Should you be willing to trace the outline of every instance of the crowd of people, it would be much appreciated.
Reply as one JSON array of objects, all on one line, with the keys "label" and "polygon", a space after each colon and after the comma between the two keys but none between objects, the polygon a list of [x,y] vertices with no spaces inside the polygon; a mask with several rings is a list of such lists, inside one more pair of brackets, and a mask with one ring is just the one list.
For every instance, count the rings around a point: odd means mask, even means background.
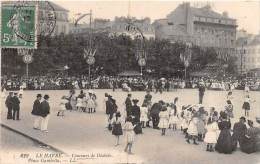
[{"label": "crowd of people", "polygon": [[[238,144],[242,152],[249,153],[260,151],[260,127],[255,127],[253,121],[249,119],[249,117],[245,112],[245,116],[241,116],[238,122],[235,123],[232,129],[231,120],[234,120],[233,105],[231,100],[232,92],[230,91],[227,96],[226,104],[220,112],[216,111],[214,107],[206,107],[202,105],[203,98],[202,93],[199,93],[199,103],[194,105],[180,105],[178,97],[174,98],[173,102],[165,102],[162,100],[152,103],[152,96],[148,90],[141,105],[138,104],[139,100],[137,99],[132,99],[132,95],[129,93],[125,101],[125,110],[119,110],[116,104],[116,100],[111,95],[105,94],[106,109],[106,113],[108,117],[108,128],[116,138],[116,147],[119,143],[119,139],[125,129],[126,143],[125,151],[132,155],[132,147],[134,143],[134,137],[143,133],[143,128],[161,129],[161,136],[165,136],[167,131],[173,131],[174,134],[177,131],[182,131],[185,139],[188,144],[194,143],[193,144],[197,145],[201,142],[205,142],[207,146],[206,146],[205,150],[211,152],[215,151],[226,154],[230,154],[237,149]],[[247,112],[249,112],[250,108],[244,106],[250,106],[250,102],[246,100],[241,108]],[[245,95],[248,99],[249,92],[246,91]],[[199,88],[199,92],[205,92],[205,90]]]},{"label": "crowd of people", "polygon": [[144,91],[146,89],[154,90],[159,92],[166,91],[170,91],[183,88],[198,88],[198,82],[202,79],[206,85],[207,89],[220,90],[239,89],[243,89],[246,85],[250,87],[251,90],[260,90],[260,79],[249,79],[240,80],[236,78],[231,77],[223,79],[204,77],[205,78],[192,78],[185,80],[178,78],[156,78],[148,77],[150,78],[142,77],[122,77],[102,76],[98,76],[90,82],[85,76],[77,77],[51,76],[38,76],[36,77],[31,77],[28,79],[21,77],[22,78],[14,77],[10,78],[6,77],[2,78],[1,82],[2,86],[2,91],[3,89],[10,90],[18,90],[22,87],[23,89],[32,90],[53,90],[76,89],[98,88],[101,89],[112,89],[114,90],[119,88],[128,91],[140,90]]},{"label": "crowd of people", "polygon": [[[226,104],[221,111],[216,111],[214,107],[206,107],[202,105],[205,89],[208,87],[202,79],[198,82],[199,100],[198,104],[180,105],[178,97],[174,98],[173,102],[165,102],[161,100],[157,102],[153,102],[151,92],[148,86],[144,100],[139,106],[139,99],[132,98],[132,94],[129,92],[125,101],[125,110],[120,110],[117,105],[116,100],[110,95],[106,93],[104,97],[105,109],[107,116],[107,127],[116,138],[115,146],[120,145],[120,136],[125,134],[126,138],[126,143],[125,152],[132,154],[132,147],[135,140],[135,136],[143,134],[143,128],[151,128],[161,130],[162,137],[167,134],[169,130],[174,132],[182,130],[183,136],[188,144],[192,143],[198,146],[199,142],[207,143],[205,150],[211,152],[216,151],[220,153],[230,154],[238,148],[238,143],[242,152],[249,153],[257,152],[260,148],[260,128],[254,126],[253,121],[249,119],[250,104],[255,101],[250,99],[249,88],[247,85],[244,92],[245,100],[241,109],[245,110],[245,115],[239,118],[239,122],[235,123],[232,130],[231,120],[234,119],[232,96],[232,88],[230,88],[226,98]],[[82,89],[78,96],[73,88],[68,94],[61,97],[59,104],[59,108],[57,116],[64,116],[66,111],[73,111],[93,113],[96,112],[97,104],[97,98],[93,90],[89,90],[85,93]],[[33,128],[47,133],[48,122],[50,114],[49,96],[45,94],[42,101],[42,94],[37,94],[33,107],[32,114],[35,118]],[[19,120],[20,100],[23,96],[22,92],[9,92],[5,102],[6,106],[8,110],[7,115],[7,119]]]}]

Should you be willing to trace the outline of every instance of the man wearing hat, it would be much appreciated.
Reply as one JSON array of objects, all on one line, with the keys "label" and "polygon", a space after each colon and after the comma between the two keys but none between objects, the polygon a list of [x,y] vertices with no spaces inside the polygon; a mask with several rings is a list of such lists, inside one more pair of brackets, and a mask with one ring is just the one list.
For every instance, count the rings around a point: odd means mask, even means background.
[{"label": "man wearing hat", "polygon": [[238,147],[237,146],[237,142],[238,142],[240,146],[242,141],[242,140],[246,133],[247,129],[246,124],[245,125],[246,121],[245,117],[240,117],[239,122],[235,123],[233,129],[233,133],[232,137],[234,145],[234,148]]},{"label": "man wearing hat", "polygon": [[47,129],[49,117],[50,112],[50,108],[48,100],[49,100],[49,95],[44,95],[44,99],[42,103],[41,101],[40,109],[41,108],[40,116],[42,117],[41,125],[41,129],[42,131],[47,133],[48,132]]},{"label": "man wearing hat", "polygon": [[9,92],[9,94],[6,99],[5,104],[8,109],[7,115],[7,119],[12,119],[12,113],[13,103],[12,102],[13,92]]},{"label": "man wearing hat", "polygon": [[41,110],[40,105],[41,107],[41,101],[40,103],[42,96],[41,94],[37,94],[37,96],[36,100],[35,100],[33,105],[33,109],[31,113],[31,114],[35,116],[35,118],[33,128],[36,129],[40,129],[41,115],[40,117]]},{"label": "man wearing hat", "polygon": [[128,93],[126,100],[125,99],[126,110],[127,116],[130,116],[131,114],[132,105],[131,96],[133,95],[129,94]]},{"label": "man wearing hat", "polygon": [[205,90],[205,87],[203,82],[202,79],[199,83],[198,87],[199,93],[199,104],[202,104],[203,103],[203,99]]},{"label": "man wearing hat", "polygon": [[13,108],[13,117],[12,117],[14,121],[16,116],[16,120],[20,120],[19,117],[20,105],[20,101],[18,97],[18,93],[14,93],[14,97],[12,98]]}]

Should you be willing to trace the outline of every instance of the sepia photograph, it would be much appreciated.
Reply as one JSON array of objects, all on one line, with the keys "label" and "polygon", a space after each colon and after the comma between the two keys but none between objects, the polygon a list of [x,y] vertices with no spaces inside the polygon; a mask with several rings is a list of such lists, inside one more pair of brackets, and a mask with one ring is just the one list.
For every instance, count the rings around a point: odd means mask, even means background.
[{"label": "sepia photograph", "polygon": [[260,164],[260,0],[193,0],[187,1],[165,0],[44,0],[2,0],[0,4],[1,71],[0,114],[0,164],[232,164]]}]

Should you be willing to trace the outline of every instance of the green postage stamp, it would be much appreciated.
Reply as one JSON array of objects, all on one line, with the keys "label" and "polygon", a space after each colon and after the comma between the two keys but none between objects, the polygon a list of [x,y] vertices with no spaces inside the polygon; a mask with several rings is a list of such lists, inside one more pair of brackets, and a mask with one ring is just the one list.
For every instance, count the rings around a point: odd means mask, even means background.
[{"label": "green postage stamp", "polygon": [[37,33],[36,29],[37,19],[37,9],[36,5],[26,6],[14,5],[2,4],[1,11],[1,19],[2,17],[1,24],[1,47],[4,48],[36,48],[37,46]]}]

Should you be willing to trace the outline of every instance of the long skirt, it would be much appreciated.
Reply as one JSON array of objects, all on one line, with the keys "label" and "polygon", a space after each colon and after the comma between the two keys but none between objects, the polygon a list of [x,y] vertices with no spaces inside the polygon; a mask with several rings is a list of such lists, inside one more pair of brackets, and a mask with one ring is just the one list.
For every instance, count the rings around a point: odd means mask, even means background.
[{"label": "long skirt", "polygon": [[220,152],[218,153],[231,154],[233,150],[233,143],[230,131],[228,129],[224,129],[223,131],[222,129],[218,138],[217,143],[215,147],[216,151]]}]

